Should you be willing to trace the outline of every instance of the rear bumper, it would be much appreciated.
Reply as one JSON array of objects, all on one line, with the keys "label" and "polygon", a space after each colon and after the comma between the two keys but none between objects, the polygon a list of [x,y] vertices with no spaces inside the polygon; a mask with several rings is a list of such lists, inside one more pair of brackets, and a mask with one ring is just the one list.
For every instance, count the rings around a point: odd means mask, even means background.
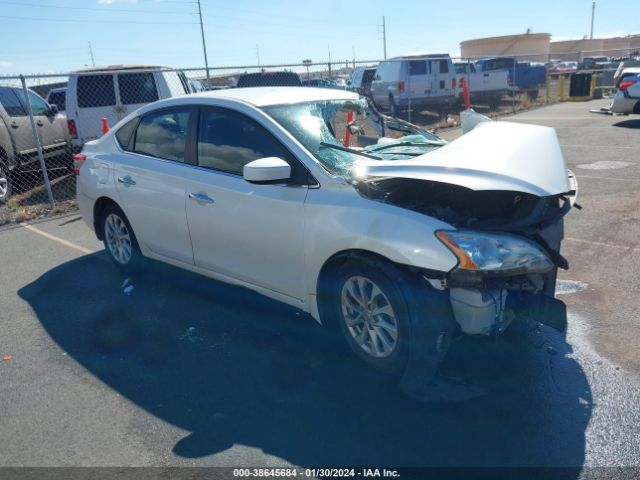
[{"label": "rear bumper", "polygon": [[628,114],[634,113],[636,106],[640,101],[640,99],[636,98],[632,98],[625,95],[624,96],[624,92],[619,91],[615,94],[611,108],[611,111],[615,113]]}]

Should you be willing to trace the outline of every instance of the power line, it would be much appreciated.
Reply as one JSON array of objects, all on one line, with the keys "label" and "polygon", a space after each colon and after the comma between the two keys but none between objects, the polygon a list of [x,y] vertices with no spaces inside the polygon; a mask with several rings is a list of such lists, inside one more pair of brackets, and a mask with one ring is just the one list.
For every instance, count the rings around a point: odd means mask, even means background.
[{"label": "power line", "polygon": [[14,16],[0,15],[0,18],[14,19],[19,20],[39,21],[62,22],[85,23],[94,23],[117,24],[135,24],[158,25],[193,25],[198,23],[190,22],[156,22],[134,21],[108,20],[97,20],[75,19],[69,19],[47,18],[36,17]]},{"label": "power line", "polygon": [[182,11],[161,11],[153,10],[131,9],[113,8],[109,6],[101,7],[81,7],[73,6],[51,5],[23,2],[4,0],[0,0],[0,4],[26,6],[30,6],[40,8],[69,9],[70,10],[97,11],[105,13],[114,12],[139,13],[150,14],[187,14],[191,15],[194,13]]}]

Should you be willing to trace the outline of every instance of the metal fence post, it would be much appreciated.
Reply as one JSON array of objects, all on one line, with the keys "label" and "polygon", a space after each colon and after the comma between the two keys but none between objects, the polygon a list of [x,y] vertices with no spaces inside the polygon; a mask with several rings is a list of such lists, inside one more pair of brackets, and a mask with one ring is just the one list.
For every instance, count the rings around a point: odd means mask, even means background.
[{"label": "metal fence post", "polygon": [[24,76],[20,74],[20,78],[25,98],[25,102],[30,120],[33,136],[36,142],[38,156],[46,188],[50,206],[53,207],[54,201],[50,183],[47,172],[40,137],[38,133],[29,98],[29,93],[26,84]]},{"label": "metal fence post", "polygon": [[515,115],[516,112],[516,88],[517,90],[516,81],[516,71],[517,57],[513,56],[513,68],[512,89],[512,110]]}]

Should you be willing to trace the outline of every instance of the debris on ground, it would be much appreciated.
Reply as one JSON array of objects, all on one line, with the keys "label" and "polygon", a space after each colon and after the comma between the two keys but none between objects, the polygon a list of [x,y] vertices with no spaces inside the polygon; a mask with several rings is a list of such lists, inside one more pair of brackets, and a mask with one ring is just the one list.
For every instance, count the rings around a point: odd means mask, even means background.
[{"label": "debris on ground", "polygon": [[127,277],[122,284],[121,287],[126,295],[131,295],[132,291],[133,293],[134,288],[133,284],[131,282],[131,278]]},{"label": "debris on ground", "polygon": [[603,114],[608,115],[613,115],[613,113],[610,108],[608,108],[602,107],[604,108],[596,109],[592,109],[588,111],[591,113]]},{"label": "debris on ground", "polygon": [[4,356],[3,354],[2,360],[0,360],[1,361],[8,361],[12,360],[13,356],[9,354],[5,354]]}]

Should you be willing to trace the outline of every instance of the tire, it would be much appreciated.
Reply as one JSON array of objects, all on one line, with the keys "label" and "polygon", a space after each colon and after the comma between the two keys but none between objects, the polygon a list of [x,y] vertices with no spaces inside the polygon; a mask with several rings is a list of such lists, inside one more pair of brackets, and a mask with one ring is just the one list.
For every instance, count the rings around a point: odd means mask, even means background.
[{"label": "tire", "polygon": [[537,99],[539,94],[539,92],[536,88],[536,90],[531,90],[527,91],[527,95],[529,99],[533,101]]},{"label": "tire", "polygon": [[8,168],[4,164],[0,163],[0,205],[4,204],[8,201],[11,196],[12,190],[11,177]]},{"label": "tire", "polygon": [[390,373],[396,373],[402,370],[406,365],[410,349],[411,323],[406,297],[395,281],[381,268],[361,261],[349,260],[337,272],[327,309],[336,321],[343,337],[350,348],[360,359],[377,369]]},{"label": "tire", "polygon": [[113,204],[110,204],[102,211],[100,223],[102,231],[103,241],[107,254],[118,269],[127,274],[133,273],[141,267],[143,259],[138,243],[132,228],[127,218],[120,208]]}]

